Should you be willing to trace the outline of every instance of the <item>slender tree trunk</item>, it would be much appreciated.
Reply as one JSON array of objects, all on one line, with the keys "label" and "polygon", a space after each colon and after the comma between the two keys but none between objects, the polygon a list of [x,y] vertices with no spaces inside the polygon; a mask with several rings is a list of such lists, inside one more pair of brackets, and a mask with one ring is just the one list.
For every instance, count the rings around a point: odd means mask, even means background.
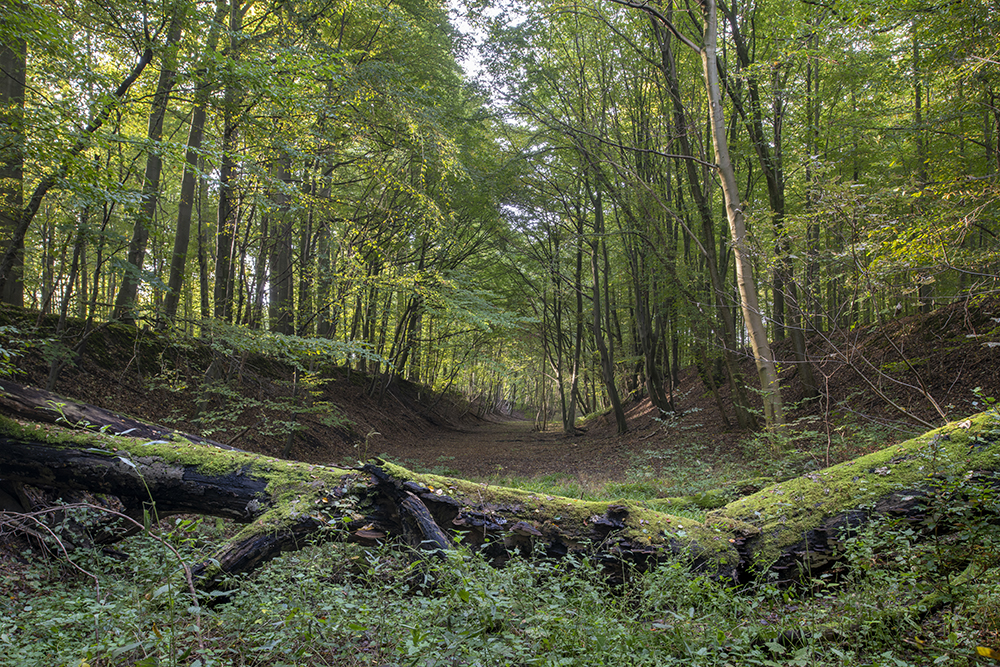
[{"label": "slender tree trunk", "polygon": [[195,201],[195,192],[199,176],[197,172],[198,154],[201,144],[206,116],[205,106],[207,99],[207,94],[205,99],[196,98],[188,139],[186,161],[178,206],[178,216],[168,282],[168,292],[166,296],[164,310],[164,324],[171,322],[175,319],[181,292],[183,288],[190,235],[192,214]]},{"label": "slender tree trunk", "polygon": [[[765,135],[759,79],[756,74],[748,74],[746,78],[747,101],[742,100],[735,86],[727,86],[730,96],[750,136],[766,182],[774,232],[776,260],[772,278],[773,296],[773,325],[775,339],[783,339],[786,334],[791,338],[799,378],[806,398],[818,397],[818,387],[807,354],[803,328],[806,323],[800,312],[797,286],[795,282],[790,238],[786,226],[785,177],[783,167],[783,139],[782,128],[787,108],[779,93],[781,86],[776,74],[771,86],[774,92],[773,115],[773,135],[769,138]],[[746,72],[753,72],[752,47],[745,40],[733,3],[729,8],[722,7],[728,21],[740,69]]]},{"label": "slender tree trunk", "polygon": [[[210,249],[207,226],[204,220],[204,205],[208,198],[207,181],[204,177],[199,177],[198,188],[198,196],[196,204],[198,213],[197,229],[198,237],[197,253],[199,280],[199,312],[201,320],[208,320],[212,315],[210,295],[211,288],[209,279]],[[204,158],[199,156],[198,167],[199,174],[204,172]]]},{"label": "slender tree trunk", "polygon": [[[55,334],[59,339],[66,328],[66,322],[68,317],[69,307],[84,251],[89,224],[89,207],[84,207],[81,212],[75,237],[73,253],[69,276],[66,282],[66,288],[61,301],[60,312]],[[49,371],[46,382],[46,391],[53,391],[61,371],[77,352],[61,354],[51,360]],[[80,301],[83,302],[85,294],[81,293]]]},{"label": "slender tree trunk", "polygon": [[[595,343],[600,356],[601,373],[607,395],[615,416],[618,434],[625,434],[628,430],[627,421],[615,381],[614,362],[603,333],[601,303],[601,273],[599,268],[600,248],[603,242],[604,220],[602,195],[599,189],[591,197],[593,201],[595,219],[594,224],[595,240],[591,242],[591,268],[593,279],[592,293],[593,307],[593,330]],[[605,274],[605,281],[609,278]]]},{"label": "slender tree trunk", "polygon": [[[258,261],[255,266],[254,277],[254,291],[253,302],[248,319],[248,326],[252,329],[261,329],[264,318],[264,296],[267,291],[267,267],[265,261]],[[258,257],[262,258],[268,256],[270,240],[269,231],[269,216],[265,214],[260,216],[260,237]]]},{"label": "slender tree trunk", "polygon": [[[334,292],[334,260],[331,245],[331,225],[329,221],[323,221],[318,231],[317,248],[317,335],[321,337],[331,337],[334,329],[334,306],[332,300],[332,296]],[[324,200],[329,197],[329,190],[324,191],[327,196]]]},{"label": "slender tree trunk", "polygon": [[923,111],[923,84],[921,66],[920,44],[917,32],[917,23],[915,19],[910,23],[912,54],[912,65],[914,112],[914,136],[916,159],[916,174],[918,181],[921,185],[928,183],[927,165],[928,161],[926,139],[924,130]]},{"label": "slender tree trunk", "polygon": [[[912,66],[914,105],[915,147],[917,165],[916,174],[918,182],[922,187],[929,182],[928,167],[927,141],[924,128],[923,108],[924,98],[920,45],[917,29],[917,23],[914,19],[911,23]],[[917,282],[919,308],[921,313],[930,313],[933,304],[932,291],[932,285],[924,274],[919,273],[914,276]]]},{"label": "slender tree trunk", "polygon": [[135,321],[137,296],[149,237],[149,228],[154,218],[159,197],[162,160],[159,147],[168,103],[176,76],[175,68],[176,56],[175,50],[180,38],[185,16],[184,5],[177,2],[174,6],[165,46],[160,75],[151,106],[147,130],[147,157],[143,181],[141,206],[135,214],[133,231],[128,250],[128,263],[115,302],[113,317],[130,323]]},{"label": "slender tree trunk", "polygon": [[[199,71],[196,80],[197,90],[195,96],[188,138],[184,172],[182,179],[175,236],[164,308],[165,323],[175,320],[181,292],[183,288],[193,212],[196,192],[200,177],[198,170],[200,151],[203,139],[209,95],[212,89],[208,67],[203,66]],[[208,40],[205,48],[209,58],[213,57],[218,42],[218,26],[222,21],[226,7],[225,0],[217,0],[215,16],[211,26]]]},{"label": "slender tree trunk", "polygon": [[[213,312],[216,319],[230,322],[233,316],[232,307],[233,287],[232,283],[233,267],[233,255],[236,235],[237,213],[235,205],[236,169],[235,155],[238,121],[238,106],[242,98],[242,91],[236,78],[231,76],[227,82],[224,94],[222,156],[219,171],[219,198],[217,212],[215,279],[213,298]],[[235,70],[235,63],[239,59],[240,37],[244,12],[240,0],[232,0],[230,6],[229,29],[230,36],[227,53],[231,68]]]},{"label": "slender tree trunk", "polygon": [[[699,218],[702,238],[698,239],[686,225],[687,237],[697,245],[706,263],[712,294],[712,300],[722,324],[722,332],[718,337],[733,397],[733,405],[738,424],[741,428],[756,429],[756,418],[749,408],[750,404],[745,385],[733,348],[736,340],[736,330],[733,314],[727,299],[728,290],[726,289],[715,250],[716,237],[714,220],[709,199],[701,185],[703,179],[699,176],[698,167],[689,137],[689,124],[686,110],[682,103],[680,86],[669,32],[660,31],[661,67],[667,81],[673,108],[675,130],[684,160],[689,192],[695,203]],[[703,180],[708,181],[707,172]]]},{"label": "slender tree trunk", "polygon": [[81,241],[80,249],[79,268],[78,275],[79,285],[77,291],[76,317],[82,320],[86,318],[87,310],[87,297],[89,290],[89,282],[87,258],[87,251],[89,243],[89,228],[90,206],[84,208],[82,215],[86,218],[85,231],[84,235]]},{"label": "slender tree trunk", "polygon": [[313,251],[314,243],[313,231],[315,211],[315,206],[310,206],[304,220],[300,221],[299,240],[299,257],[298,262],[299,268],[297,298],[298,326],[294,328],[299,336],[309,335],[315,317],[313,299],[313,286],[316,280],[315,259]]},{"label": "slender tree trunk", "polygon": [[582,286],[584,224],[582,216],[577,216],[577,231],[574,275],[575,306],[575,331],[573,349],[573,359],[571,373],[571,389],[567,421],[571,429],[575,432],[576,426],[576,406],[579,395],[578,386],[579,382],[584,332],[583,284]]},{"label": "slender tree trunk", "polygon": [[[809,55],[806,67],[806,122],[807,126],[806,143],[807,161],[805,171],[806,188],[807,240],[807,259],[805,275],[805,297],[809,307],[801,310],[804,320],[811,320],[811,326],[818,330],[822,328],[818,314],[821,295],[819,255],[820,243],[820,227],[817,209],[817,178],[812,156],[818,156],[820,151],[819,139],[820,104],[819,99],[819,59]],[[808,45],[810,49],[815,49],[818,42],[818,36],[815,30],[809,36]],[[814,313],[814,317],[809,317],[806,312]],[[810,19],[810,25],[814,25],[815,19]]]},{"label": "slender tree trunk", "polygon": [[773,428],[784,424],[783,408],[775,361],[768,341],[760,307],[747,244],[743,208],[728,147],[716,59],[717,37],[717,12],[715,0],[705,0],[703,7],[705,15],[705,29],[701,52],[704,77],[709,99],[711,127],[719,174],[726,203],[726,211],[731,233],[735,263],[737,284],[740,293],[742,310],[760,380],[767,426]]},{"label": "slender tree trunk", "polygon": [[[555,386],[559,396],[560,416],[564,432],[571,433],[573,427],[568,420],[569,416],[564,374],[564,342],[562,322],[563,304],[561,293],[562,270],[561,265],[561,230],[549,227],[545,233],[548,269],[547,274],[548,284],[551,288],[551,299],[547,298],[548,288],[543,295],[543,318],[545,325],[543,337],[546,356],[555,380]],[[575,219],[583,216],[578,201],[575,206]]]}]

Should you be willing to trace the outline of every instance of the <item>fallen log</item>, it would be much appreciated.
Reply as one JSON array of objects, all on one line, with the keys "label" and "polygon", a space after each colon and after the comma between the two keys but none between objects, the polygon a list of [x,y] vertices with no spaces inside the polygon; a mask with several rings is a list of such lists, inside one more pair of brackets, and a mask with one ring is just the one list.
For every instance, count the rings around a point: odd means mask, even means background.
[{"label": "fallen log", "polygon": [[185,441],[147,440],[92,431],[74,431],[50,424],[23,423],[0,417],[0,479],[56,489],[79,490],[117,495],[131,517],[154,509],[158,518],[181,513],[224,517],[247,525],[207,561],[191,568],[206,589],[225,576],[249,571],[283,551],[299,548],[314,540],[342,540],[372,544],[385,540],[434,551],[462,544],[485,550],[496,563],[503,562],[513,550],[537,547],[552,557],[581,552],[640,562],[680,553],[724,576],[732,577],[741,558],[724,536],[689,519],[667,516],[632,501],[588,502],[432,476],[419,475],[384,461],[374,461],[357,470],[287,461]]},{"label": "fallen log", "polygon": [[192,442],[206,444],[225,449],[235,449],[224,444],[199,436],[181,432],[166,427],[144,422],[92,405],[71,400],[54,393],[2,379],[0,383],[0,410],[10,415],[38,422],[60,424],[70,428],[89,430],[102,430],[113,435],[130,435],[137,438],[160,439],[182,439]]},{"label": "fallen log", "polygon": [[517,550],[557,557],[572,553],[589,554],[611,562],[649,563],[680,556],[711,576],[742,583],[769,572],[788,582],[806,573],[814,577],[841,561],[843,541],[877,516],[893,516],[920,523],[931,503],[964,502],[957,486],[938,483],[943,477],[996,486],[1000,477],[1000,416],[984,413],[862,458],[769,487],[708,513],[703,522],[670,515],[638,501],[589,502],[413,472],[384,461],[373,461],[357,469],[298,463],[176,439],[149,440],[90,429],[73,431],[53,424],[23,423],[0,417],[0,479],[51,488],[115,494],[132,514],[153,508],[160,518],[177,512],[221,516],[247,525],[221,547],[213,558],[192,568],[203,587],[209,588],[226,575],[248,572],[283,551],[299,548],[313,540],[344,540],[371,544],[387,540],[436,552],[460,544],[482,551],[499,564]]}]

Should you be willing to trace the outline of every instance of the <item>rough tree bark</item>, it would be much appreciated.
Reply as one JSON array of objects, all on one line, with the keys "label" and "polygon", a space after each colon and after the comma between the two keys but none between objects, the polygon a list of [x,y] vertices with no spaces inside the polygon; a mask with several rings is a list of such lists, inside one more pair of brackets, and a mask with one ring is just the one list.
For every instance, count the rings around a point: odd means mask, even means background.
[{"label": "rough tree bark", "polygon": [[132,324],[136,319],[136,306],[150,231],[156,212],[160,194],[160,183],[162,172],[162,161],[160,144],[170,96],[176,79],[177,55],[175,51],[180,40],[185,12],[179,3],[172,8],[173,13],[166,40],[160,75],[151,105],[147,129],[147,156],[142,185],[142,200],[133,217],[133,232],[130,240],[127,259],[128,265],[122,276],[120,287],[115,301],[114,318]]},{"label": "rough tree bark", "polygon": [[[24,116],[25,80],[27,56],[27,41],[22,37],[16,37],[9,42],[0,42],[0,242],[8,244],[15,234],[19,214],[23,205],[23,178],[25,139]],[[4,303],[23,307],[23,237],[19,246],[15,247],[11,274],[0,297]],[[19,32],[18,18],[23,15],[24,3],[15,1],[10,3],[0,19],[0,29],[16,36]]]},{"label": "rough tree bark", "polygon": [[[514,551],[539,551],[553,558],[571,553],[588,554],[611,563],[630,561],[640,565],[677,557],[714,576],[741,584],[769,572],[791,581],[806,573],[814,577],[839,563],[842,541],[876,516],[892,516],[919,522],[930,504],[965,502],[958,486],[937,484],[944,477],[1000,487],[1000,416],[995,412],[979,415],[850,462],[769,487],[710,512],[703,523],[657,511],[672,506],[671,500],[587,502],[431,475],[420,475],[379,460],[355,469],[297,463],[194,442],[152,426],[155,440],[115,434],[123,418],[58,398],[64,415],[85,411],[91,417],[108,414],[112,427],[95,432],[93,420],[80,431],[0,417],[0,481],[66,490],[71,489],[118,495],[129,514],[138,515],[153,502],[158,515],[197,513],[228,518],[248,525],[220,548],[213,558],[192,568],[204,588],[211,588],[222,576],[249,571],[283,551],[299,548],[315,538],[370,543],[392,541],[433,551],[464,544],[501,563]],[[9,393],[21,388],[3,383]],[[55,399],[39,391],[46,403]]]}]

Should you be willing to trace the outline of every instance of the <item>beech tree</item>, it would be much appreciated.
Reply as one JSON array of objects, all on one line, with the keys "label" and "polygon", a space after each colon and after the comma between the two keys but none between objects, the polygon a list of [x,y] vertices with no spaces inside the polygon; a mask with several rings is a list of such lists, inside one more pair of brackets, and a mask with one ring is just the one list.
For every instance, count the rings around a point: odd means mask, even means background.
[{"label": "beech tree", "polygon": [[[25,7],[21,4],[16,3],[9,6],[0,22],[0,243],[9,244],[14,240],[23,202],[25,78],[26,70],[27,41],[22,35]],[[14,253],[12,269],[14,274],[9,278],[2,296],[3,302],[18,306],[23,305],[23,286],[21,273],[23,269],[23,237],[13,249]]]},{"label": "beech tree", "polygon": [[717,4],[712,0],[703,3],[704,26],[700,44],[682,35],[673,23],[654,7],[634,4],[624,1],[620,3],[650,13],[681,41],[699,54],[702,60],[704,82],[708,97],[710,127],[718,173],[725,200],[726,217],[729,223],[735,261],[736,278],[743,315],[760,380],[764,402],[765,419],[769,428],[780,426],[784,423],[783,409],[774,356],[769,345],[750,257],[744,214],[744,205],[739,192],[728,144],[716,53],[718,40]]},{"label": "beech tree", "polygon": [[172,8],[164,46],[164,50],[158,82],[151,104],[146,139],[148,150],[142,186],[142,202],[135,214],[135,220],[127,259],[128,265],[122,277],[112,318],[134,321],[134,309],[149,236],[149,230],[156,212],[159,195],[162,166],[159,144],[162,138],[164,121],[176,75],[176,50],[185,21],[184,5],[177,3]]},{"label": "beech tree", "polygon": [[214,86],[214,62],[219,34],[226,10],[226,3],[222,0],[217,0],[215,14],[211,22],[202,60],[194,78],[195,91],[192,107],[183,174],[178,204],[177,222],[164,307],[165,323],[175,319],[186,276],[185,271],[191,235],[191,226],[195,204],[196,189],[200,178],[198,173],[199,155],[203,145],[209,98]]}]

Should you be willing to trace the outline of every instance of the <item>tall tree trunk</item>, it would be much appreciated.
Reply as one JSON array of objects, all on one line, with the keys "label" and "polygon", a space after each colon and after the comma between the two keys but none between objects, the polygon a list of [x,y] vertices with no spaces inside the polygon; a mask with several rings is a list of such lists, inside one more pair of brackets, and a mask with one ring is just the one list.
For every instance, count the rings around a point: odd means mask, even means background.
[{"label": "tall tree trunk", "polygon": [[[596,346],[600,356],[601,376],[615,416],[618,435],[628,432],[628,425],[615,380],[613,357],[604,337],[602,322],[601,299],[601,273],[599,266],[604,230],[604,216],[602,195],[598,186],[597,193],[590,193],[594,209],[594,228],[595,240],[591,242],[591,268],[593,279],[592,291],[593,311],[593,332]],[[605,274],[605,282],[609,279]]]},{"label": "tall tree trunk", "polygon": [[[750,136],[766,182],[775,238],[776,261],[772,276],[773,296],[773,322],[775,339],[783,339],[786,332],[791,339],[799,377],[806,398],[818,397],[818,387],[807,354],[803,327],[805,323],[800,311],[797,286],[795,282],[790,240],[786,227],[785,179],[783,167],[782,127],[787,108],[779,95],[780,86],[774,83],[773,124],[773,136],[769,138],[764,134],[763,111],[758,77],[754,73],[746,76],[747,106],[734,86],[727,86],[730,96]],[[752,49],[745,39],[733,4],[729,8],[722,6],[727,19],[741,71],[753,72]]]},{"label": "tall tree trunk", "polygon": [[24,107],[27,43],[24,38],[16,37],[18,31],[12,29],[16,18],[24,12],[24,3],[16,1],[11,2],[0,18],[0,32],[14,34],[13,38],[0,44],[0,244],[9,246],[13,243],[13,255],[10,275],[0,296],[3,303],[23,307],[23,276],[24,244],[23,235],[15,242],[19,215],[23,206],[23,176],[25,133],[24,122]]},{"label": "tall tree trunk", "polygon": [[313,286],[316,280],[313,227],[316,206],[310,205],[304,219],[300,221],[299,240],[299,257],[298,262],[299,268],[297,298],[297,308],[299,324],[296,328],[297,335],[304,336],[309,334],[315,317],[313,298]]},{"label": "tall tree trunk", "polygon": [[98,110],[83,130],[81,135],[69,150],[54,170],[44,175],[35,187],[30,198],[17,215],[7,242],[7,248],[0,262],[0,294],[4,293],[8,281],[12,279],[14,270],[23,247],[25,235],[49,190],[67,175],[71,166],[73,159],[89,146],[93,135],[104,123],[121,101],[152,59],[153,53],[152,45],[147,45],[136,64],[107,101]]},{"label": "tall tree trunk", "polygon": [[[66,288],[63,295],[55,334],[57,339],[61,338],[66,328],[66,322],[68,317],[69,307],[85,247],[87,234],[89,229],[89,207],[85,206],[81,212],[75,237],[73,253],[69,276],[66,282]],[[50,367],[46,382],[46,391],[52,391],[62,370],[70,360],[76,356],[76,349],[73,353],[65,352],[53,358],[50,362]],[[81,293],[79,300],[84,303],[85,293]]]},{"label": "tall tree trunk", "polygon": [[272,177],[278,190],[272,196],[273,206],[271,212],[273,234],[270,258],[269,318],[271,331],[289,335],[294,334],[294,308],[292,260],[292,221],[288,213],[288,195],[283,189],[289,185],[291,177],[290,169],[291,159],[287,153],[282,152],[272,163]]},{"label": "tall tree trunk", "polygon": [[[207,179],[200,177],[198,184],[198,196],[197,201],[198,219],[197,226],[198,242],[197,249],[199,284],[199,312],[201,320],[208,320],[212,315],[210,293],[209,266],[211,262],[210,251],[210,244],[207,226],[204,220],[204,205],[208,198]],[[204,173],[204,158],[199,156],[198,168],[199,173]]]},{"label": "tall tree trunk", "polygon": [[[917,31],[917,21],[913,20],[910,25],[912,49],[912,65],[914,108],[915,146],[917,165],[916,174],[918,182],[922,187],[928,183],[929,179],[927,168],[928,164],[927,143],[924,127],[923,108],[924,96],[919,38]],[[914,276],[917,282],[919,308],[921,313],[930,313],[933,304],[932,293],[932,283],[928,280],[929,276],[919,273]]]},{"label": "tall tree trunk", "polygon": [[[705,260],[709,276],[713,302],[722,324],[722,332],[718,337],[733,398],[733,406],[739,428],[756,429],[757,421],[755,415],[749,408],[750,404],[744,380],[733,348],[736,340],[736,329],[733,314],[727,298],[728,292],[719,268],[719,259],[715,252],[716,235],[711,203],[702,186],[703,177],[698,174],[698,163],[704,160],[696,160],[689,136],[689,123],[687,113],[682,101],[679,80],[669,32],[658,28],[661,56],[661,68],[667,81],[673,109],[676,136],[680,146],[688,182],[688,190],[695,204],[699,218],[702,238],[700,240],[685,224],[684,228],[688,238],[695,243]],[[704,181],[709,182],[709,177],[705,172]]]},{"label": "tall tree trunk", "polygon": [[767,338],[747,245],[743,208],[728,147],[716,58],[717,38],[717,12],[715,0],[705,0],[703,6],[705,18],[704,34],[701,49],[704,78],[709,99],[710,123],[718,170],[726,203],[727,219],[729,223],[735,263],[737,285],[740,293],[742,310],[760,380],[767,426],[772,429],[784,424],[783,406],[775,361]]},{"label": "tall tree trunk", "polygon": [[[806,192],[805,204],[807,217],[806,229],[807,243],[807,258],[804,290],[808,308],[803,311],[800,304],[800,312],[805,321],[812,320],[808,325],[818,330],[822,328],[818,306],[821,296],[819,254],[820,246],[820,226],[816,210],[818,198],[814,160],[813,156],[818,156],[820,152],[819,139],[820,104],[819,98],[820,84],[819,59],[809,54],[806,66],[806,150],[807,160],[805,168]],[[818,36],[815,26],[819,24],[816,18],[810,18],[810,24],[813,28],[808,40],[809,50],[815,49],[818,44]],[[804,312],[814,313],[812,319]]]},{"label": "tall tree trunk", "polygon": [[192,214],[195,201],[195,192],[199,177],[197,173],[198,155],[202,140],[206,113],[207,96],[203,99],[196,97],[187,144],[186,163],[181,188],[176,229],[168,282],[168,292],[165,299],[164,314],[164,323],[172,322],[175,318],[183,285],[190,235]]},{"label": "tall tree trunk", "polygon": [[[265,294],[267,293],[267,262],[257,261],[255,265],[253,280],[253,290],[252,301],[248,308],[248,313],[245,319],[247,326],[252,329],[258,330],[263,327]],[[257,257],[261,258],[268,257],[270,239],[269,230],[269,216],[264,214],[260,215],[259,243]]]},{"label": "tall tree trunk", "polygon": [[[551,288],[552,298],[548,298],[548,287],[544,290],[542,299],[543,311],[543,341],[544,351],[555,380],[555,386],[559,395],[560,414],[564,432],[570,433],[573,427],[568,420],[567,395],[564,376],[564,342],[562,322],[563,310],[563,301],[561,294],[562,271],[561,266],[561,229],[548,227],[545,234],[548,269],[547,274],[548,284]],[[574,212],[577,219],[583,217],[578,201]]]},{"label": "tall tree trunk", "polygon": [[[332,337],[335,325],[335,308],[333,300],[334,288],[334,256],[332,250],[332,233],[330,221],[325,220],[320,223],[317,241],[317,284],[316,288],[317,310],[317,335],[321,337]],[[325,189],[324,201],[329,195],[329,190]]]},{"label": "tall tree trunk", "polygon": [[573,348],[573,358],[571,372],[571,383],[570,398],[567,417],[566,421],[575,434],[576,425],[576,407],[579,394],[578,388],[580,373],[584,333],[583,285],[582,284],[583,264],[584,222],[582,216],[577,216],[577,233],[575,243],[576,247],[574,275],[575,309],[575,330]]},{"label": "tall tree trunk", "polygon": [[916,168],[915,173],[918,181],[922,186],[928,182],[928,176],[927,165],[928,161],[926,139],[924,128],[923,111],[923,85],[920,46],[917,28],[917,22],[915,18],[910,24],[912,56],[913,95],[914,105],[914,137],[916,160]]},{"label": "tall tree trunk", "polygon": [[[224,94],[222,156],[219,171],[219,196],[217,216],[215,271],[215,282],[213,294],[213,314],[216,319],[227,321],[232,320],[233,274],[233,257],[236,235],[237,213],[235,203],[236,172],[235,151],[238,123],[238,106],[243,96],[235,75],[228,78]],[[239,0],[232,0],[230,5],[229,28],[229,42],[226,54],[229,60],[229,66],[233,71],[240,54],[240,38],[245,10]]]},{"label": "tall tree trunk", "polygon": [[[175,319],[181,292],[184,282],[196,189],[200,178],[198,169],[200,151],[203,139],[207,105],[212,86],[207,65],[199,69],[196,79],[197,90],[195,96],[188,138],[184,172],[182,179],[175,236],[164,308],[165,324]],[[222,21],[226,7],[226,0],[217,0],[215,16],[212,23],[206,46],[206,60],[213,58],[218,39],[218,26]]]},{"label": "tall tree trunk", "polygon": [[179,42],[185,16],[184,5],[176,3],[173,8],[162,60],[161,71],[151,106],[147,130],[147,155],[142,188],[142,202],[135,214],[133,231],[129,246],[126,267],[116,299],[112,318],[131,323],[135,321],[137,298],[149,236],[149,228],[155,216],[159,196],[162,161],[159,147],[168,103],[175,79],[176,46]]}]

